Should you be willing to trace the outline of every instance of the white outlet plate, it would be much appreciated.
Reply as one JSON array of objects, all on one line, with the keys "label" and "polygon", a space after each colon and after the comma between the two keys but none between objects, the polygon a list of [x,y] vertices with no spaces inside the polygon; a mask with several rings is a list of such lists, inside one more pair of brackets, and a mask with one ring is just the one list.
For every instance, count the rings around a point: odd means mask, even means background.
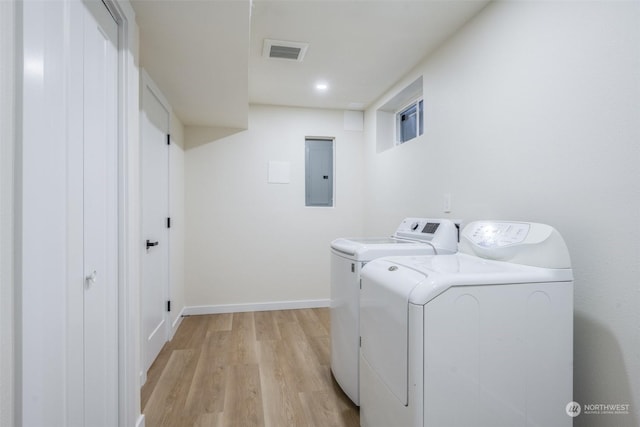
[{"label": "white outlet plate", "polygon": [[451,205],[452,199],[451,195],[450,193],[446,193],[444,194],[444,198],[443,209],[444,213],[450,213],[452,209]]}]

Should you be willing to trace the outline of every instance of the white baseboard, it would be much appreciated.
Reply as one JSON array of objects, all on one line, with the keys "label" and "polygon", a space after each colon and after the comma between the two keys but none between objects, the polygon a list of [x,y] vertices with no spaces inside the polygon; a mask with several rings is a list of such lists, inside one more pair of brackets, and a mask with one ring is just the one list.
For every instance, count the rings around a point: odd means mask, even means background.
[{"label": "white baseboard", "polygon": [[308,300],[288,301],[261,303],[239,304],[208,305],[206,306],[186,306],[182,311],[181,315],[196,315],[215,314],[260,311],[266,311],[296,309],[315,308],[329,307],[330,299],[323,299],[321,300]]},{"label": "white baseboard", "polygon": [[144,414],[140,414],[140,415],[136,423],[136,427],[145,427],[145,418]]},{"label": "white baseboard", "polygon": [[177,317],[174,321],[171,326],[170,335],[168,338],[168,342],[172,340],[176,332],[182,321],[183,317],[185,314],[185,308],[187,307],[183,307],[181,311],[178,315]]}]

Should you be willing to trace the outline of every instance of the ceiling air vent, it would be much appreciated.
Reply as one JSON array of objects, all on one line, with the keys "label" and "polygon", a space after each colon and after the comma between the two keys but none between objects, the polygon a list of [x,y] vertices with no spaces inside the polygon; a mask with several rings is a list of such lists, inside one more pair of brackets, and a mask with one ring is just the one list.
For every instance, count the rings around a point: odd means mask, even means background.
[{"label": "ceiling air vent", "polygon": [[302,61],[309,45],[306,43],[293,42],[264,39],[263,56],[275,59],[290,60],[300,62]]}]

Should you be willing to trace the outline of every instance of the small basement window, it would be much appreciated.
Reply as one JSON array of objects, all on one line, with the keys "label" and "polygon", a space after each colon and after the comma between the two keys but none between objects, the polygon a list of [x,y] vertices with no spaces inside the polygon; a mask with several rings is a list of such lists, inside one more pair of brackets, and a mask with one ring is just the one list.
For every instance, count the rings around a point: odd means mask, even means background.
[{"label": "small basement window", "polygon": [[396,122],[397,144],[401,144],[415,138],[416,137],[423,134],[423,100],[420,99],[413,102],[396,114]]},{"label": "small basement window", "polygon": [[379,153],[397,146],[414,139],[423,134],[424,130],[424,109],[423,80],[421,76],[391,97],[382,105],[376,111],[376,150]]}]

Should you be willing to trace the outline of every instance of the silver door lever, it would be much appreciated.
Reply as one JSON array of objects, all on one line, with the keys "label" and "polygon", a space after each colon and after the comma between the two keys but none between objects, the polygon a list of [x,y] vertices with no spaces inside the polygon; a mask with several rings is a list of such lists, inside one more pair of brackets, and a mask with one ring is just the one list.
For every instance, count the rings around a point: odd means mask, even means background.
[{"label": "silver door lever", "polygon": [[85,278],[86,282],[91,285],[96,283],[97,275],[97,271],[94,270],[92,273]]}]

